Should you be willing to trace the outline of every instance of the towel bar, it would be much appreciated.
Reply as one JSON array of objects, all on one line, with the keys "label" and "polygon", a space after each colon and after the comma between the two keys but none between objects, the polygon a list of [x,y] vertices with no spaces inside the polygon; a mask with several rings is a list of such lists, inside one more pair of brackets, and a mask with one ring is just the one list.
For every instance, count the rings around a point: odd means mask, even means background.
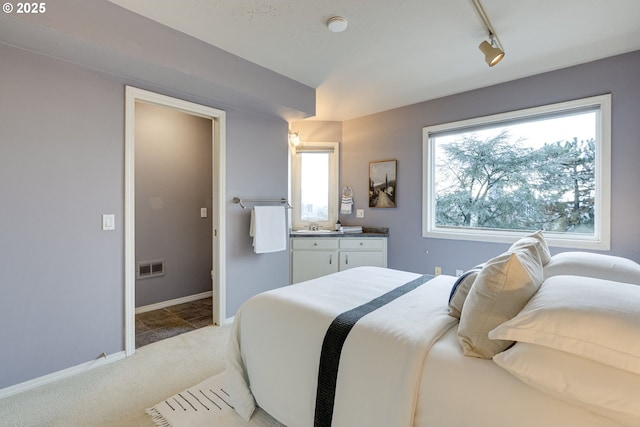
[{"label": "towel bar", "polygon": [[252,204],[260,203],[273,204],[277,203],[282,204],[286,204],[285,209],[291,209],[292,207],[286,198],[274,199],[243,199],[236,197],[233,198],[233,203],[238,204],[242,209],[246,209],[250,206],[246,206],[245,203]]}]

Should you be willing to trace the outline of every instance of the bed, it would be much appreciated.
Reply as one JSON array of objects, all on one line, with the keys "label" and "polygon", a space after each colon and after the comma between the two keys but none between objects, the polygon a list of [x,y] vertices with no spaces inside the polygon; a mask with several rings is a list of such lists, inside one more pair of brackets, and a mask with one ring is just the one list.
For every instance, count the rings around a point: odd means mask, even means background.
[{"label": "bed", "polygon": [[[555,260],[547,255],[547,259],[521,243],[508,250],[509,275],[513,273],[513,254],[524,247],[542,267],[550,265],[550,276],[539,270],[534,289],[510,310],[517,310],[491,327],[489,345],[499,344],[503,347],[489,357],[478,357],[465,346],[465,317],[451,316],[452,289],[469,280],[443,275],[436,277],[378,267],[360,267],[260,294],[247,301],[236,314],[230,339],[227,370],[228,386],[236,412],[248,420],[257,405],[288,427],[326,426],[409,427],[484,426],[556,426],[573,427],[639,425],[640,367],[640,267],[632,261],[614,262],[593,273],[593,260],[587,258],[590,277],[566,275],[581,270],[579,254]],[[545,343],[517,335],[540,304],[555,305],[556,292],[572,292],[583,288],[594,289],[596,300],[602,288],[628,302],[611,324],[624,335],[608,348],[609,353],[599,354],[601,348],[579,348],[580,355],[561,347],[567,343]],[[491,260],[477,270],[461,311],[468,311],[484,274],[493,265]],[[590,332],[608,334],[605,328],[585,326]],[[573,300],[579,311],[582,302]],[[331,329],[338,334],[329,338]],[[577,335],[586,329],[577,327]],[[523,293],[511,290],[508,295]],[[620,303],[613,302],[615,312]]]}]

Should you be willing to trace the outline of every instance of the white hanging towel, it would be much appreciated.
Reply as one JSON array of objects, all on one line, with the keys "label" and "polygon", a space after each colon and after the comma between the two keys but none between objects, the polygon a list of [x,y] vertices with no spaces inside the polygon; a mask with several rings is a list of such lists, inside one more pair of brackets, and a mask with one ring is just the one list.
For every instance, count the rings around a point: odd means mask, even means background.
[{"label": "white hanging towel", "polygon": [[351,214],[352,212],[353,199],[351,197],[347,197],[343,196],[342,198],[341,205],[341,214]]},{"label": "white hanging towel", "polygon": [[255,206],[252,210],[251,216],[250,235],[253,239],[254,253],[268,253],[286,250],[287,230],[286,223],[285,208],[282,206]]}]

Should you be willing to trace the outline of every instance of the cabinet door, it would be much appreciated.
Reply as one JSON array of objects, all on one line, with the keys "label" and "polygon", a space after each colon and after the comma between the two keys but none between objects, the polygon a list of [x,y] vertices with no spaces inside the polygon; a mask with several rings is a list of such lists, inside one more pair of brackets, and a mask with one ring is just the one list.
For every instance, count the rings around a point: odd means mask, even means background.
[{"label": "cabinet door", "polygon": [[340,253],[340,271],[361,266],[371,266],[386,267],[386,254],[381,251],[346,251]]},{"label": "cabinet door", "polygon": [[292,283],[296,283],[330,274],[338,271],[338,251],[310,251],[294,250],[292,253]]}]

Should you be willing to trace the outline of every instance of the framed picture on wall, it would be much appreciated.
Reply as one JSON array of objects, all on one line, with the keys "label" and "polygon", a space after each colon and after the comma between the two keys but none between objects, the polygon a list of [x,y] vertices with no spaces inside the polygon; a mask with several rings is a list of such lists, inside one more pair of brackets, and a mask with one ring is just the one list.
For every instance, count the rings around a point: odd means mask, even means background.
[{"label": "framed picture on wall", "polygon": [[397,160],[380,161],[370,162],[369,167],[369,207],[376,208],[396,208],[397,182]]}]

